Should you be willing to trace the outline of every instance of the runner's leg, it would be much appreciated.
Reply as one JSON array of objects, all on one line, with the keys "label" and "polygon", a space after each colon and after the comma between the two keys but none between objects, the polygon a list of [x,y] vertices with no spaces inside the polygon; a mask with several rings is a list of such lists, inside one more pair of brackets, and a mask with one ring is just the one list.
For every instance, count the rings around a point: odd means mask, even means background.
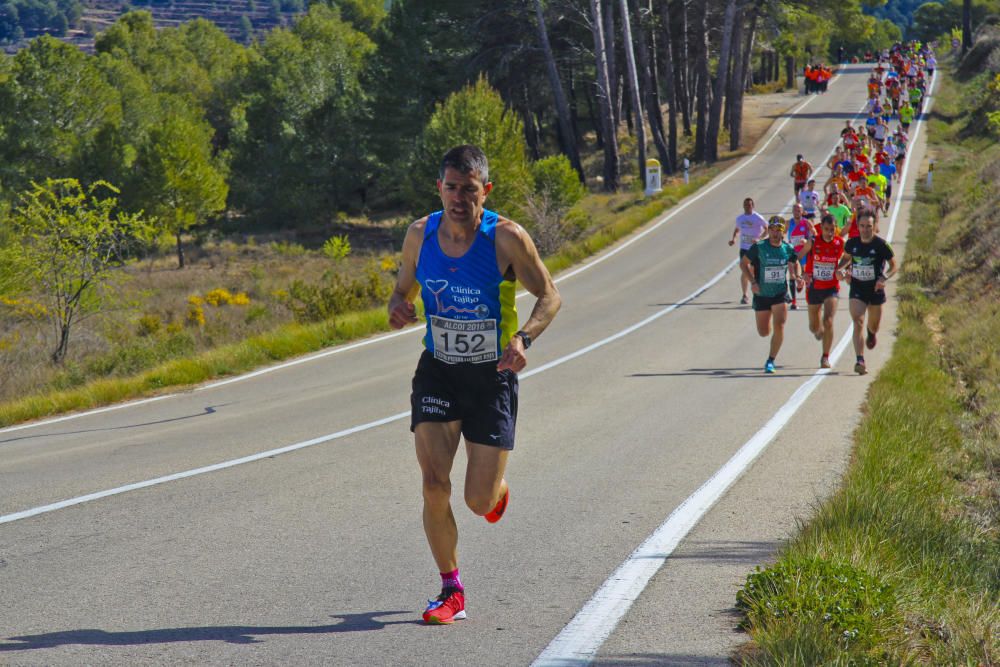
[{"label": "runner's leg", "polygon": [[465,485],[465,502],[476,515],[483,516],[493,510],[502,496],[507,492],[507,483],[503,476],[510,451],[501,448],[466,441],[466,447],[468,460]]},{"label": "runner's leg", "polygon": [[433,556],[440,572],[450,572],[458,568],[457,553],[458,531],[450,503],[451,489],[450,474],[460,437],[461,421],[445,422],[425,422],[417,424],[415,430],[416,451],[423,478],[423,521],[425,533]]},{"label": "runner's leg", "polygon": [[760,337],[767,337],[771,332],[771,327],[770,325],[772,316],[770,311],[755,311],[755,315],[757,330]]},{"label": "runner's leg", "polygon": [[787,316],[787,305],[783,303],[772,305],[770,313],[774,329],[770,343],[770,357],[775,359],[783,343],[783,331]]},{"label": "runner's leg", "polygon": [[856,356],[863,356],[865,332],[864,333],[865,316],[868,306],[863,300],[851,298],[849,302],[849,311],[853,321],[853,331],[852,340]]},{"label": "runner's leg", "polygon": [[882,314],[882,305],[868,305],[867,310],[868,319],[867,328],[873,333],[878,333]]},{"label": "runner's leg", "polygon": [[820,316],[821,304],[808,304],[808,321],[809,329],[816,339],[820,340],[824,338],[823,322]]},{"label": "runner's leg", "polygon": [[833,328],[833,323],[837,308],[838,300],[836,297],[830,297],[824,300],[823,309],[823,324],[822,347],[822,354],[828,356],[832,348],[834,335]]}]

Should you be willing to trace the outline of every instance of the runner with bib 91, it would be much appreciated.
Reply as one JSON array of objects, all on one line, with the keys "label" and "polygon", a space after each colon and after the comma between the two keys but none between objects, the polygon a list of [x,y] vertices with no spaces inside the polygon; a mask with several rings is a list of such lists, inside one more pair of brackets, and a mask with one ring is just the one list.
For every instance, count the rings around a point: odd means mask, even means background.
[{"label": "runner with bib 91", "polygon": [[758,334],[763,337],[771,335],[769,354],[764,367],[765,373],[775,373],[774,361],[782,345],[784,325],[787,319],[787,305],[785,299],[789,289],[787,277],[790,272],[798,288],[803,285],[800,271],[801,266],[792,246],[783,240],[786,222],[781,216],[774,215],[768,220],[768,238],[754,244],[740,262],[741,270],[750,282],[753,295],[753,307]]}]

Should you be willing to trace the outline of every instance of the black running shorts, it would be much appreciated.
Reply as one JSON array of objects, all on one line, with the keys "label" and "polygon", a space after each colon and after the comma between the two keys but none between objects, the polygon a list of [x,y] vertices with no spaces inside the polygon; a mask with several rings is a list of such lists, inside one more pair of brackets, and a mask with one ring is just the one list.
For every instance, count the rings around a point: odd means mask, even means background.
[{"label": "black running shorts", "polygon": [[480,364],[448,364],[434,358],[430,352],[425,350],[419,360],[412,382],[411,405],[411,431],[415,430],[418,423],[461,421],[461,431],[467,442],[499,447],[506,450],[513,450],[518,401],[518,377],[511,370],[497,371],[495,362]]},{"label": "black running shorts", "polygon": [[782,295],[772,297],[756,295],[753,296],[752,307],[754,311],[770,311],[773,305],[784,305],[786,302],[786,295],[782,294]]},{"label": "black running shorts", "polygon": [[874,286],[876,282],[861,282],[856,280],[851,282],[849,294],[849,299],[857,299],[869,305],[882,305],[887,302],[885,290],[875,290]]},{"label": "black running shorts", "polygon": [[810,286],[806,292],[806,296],[807,304],[812,305],[822,305],[828,297],[839,298],[839,288],[814,289]]}]

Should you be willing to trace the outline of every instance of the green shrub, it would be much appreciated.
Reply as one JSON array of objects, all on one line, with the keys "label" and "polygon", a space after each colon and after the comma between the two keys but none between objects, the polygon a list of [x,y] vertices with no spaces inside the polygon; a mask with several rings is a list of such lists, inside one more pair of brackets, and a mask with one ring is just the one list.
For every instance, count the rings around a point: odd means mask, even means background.
[{"label": "green shrub", "polygon": [[350,278],[340,273],[329,273],[324,284],[309,284],[298,279],[289,286],[286,303],[298,322],[319,322],[353,310],[363,310],[387,300],[392,288],[391,281],[371,262],[360,277]]},{"label": "green shrub", "polygon": [[883,641],[890,623],[896,619],[896,601],[892,588],[874,576],[847,563],[830,561],[823,558],[785,558],[771,567],[750,574],[743,589],[737,595],[738,606],[746,615],[745,624],[765,629],[793,621],[800,626],[821,626],[842,649],[872,647]]},{"label": "green shrub", "polygon": [[322,249],[323,254],[335,262],[339,261],[350,255],[352,248],[348,236],[346,234],[332,237],[325,242]]},{"label": "green shrub", "polygon": [[572,207],[586,195],[587,191],[585,187],[580,181],[578,175],[565,155],[555,155],[533,162],[530,166],[536,196],[543,196],[549,200],[552,206],[564,212]]},{"label": "green shrub", "polygon": [[523,199],[532,188],[532,179],[528,163],[522,122],[514,111],[507,107],[498,92],[489,85],[485,78],[480,78],[477,82],[451,95],[437,107],[426,125],[415,163],[411,168],[410,201],[415,210],[423,211],[440,205],[431,187],[438,175],[438,168],[445,153],[454,146],[465,144],[477,145],[486,155],[490,165],[489,180],[495,184],[486,205],[510,218],[520,218]]}]

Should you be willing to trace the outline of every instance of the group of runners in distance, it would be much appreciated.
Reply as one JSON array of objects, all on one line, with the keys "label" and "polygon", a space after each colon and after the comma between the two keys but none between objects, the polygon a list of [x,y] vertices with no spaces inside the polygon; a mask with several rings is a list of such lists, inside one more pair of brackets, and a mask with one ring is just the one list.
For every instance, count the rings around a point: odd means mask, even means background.
[{"label": "group of runners in distance", "polygon": [[803,71],[804,77],[804,89],[806,94],[817,93],[826,93],[828,81],[832,78],[834,71],[831,67],[818,63],[805,66]]},{"label": "group of runners in distance", "polygon": [[[800,153],[788,174],[792,177],[794,196],[790,220],[776,214],[767,219],[755,211],[753,198],[745,199],[728,244],[740,243],[741,304],[747,304],[749,287],[759,336],[771,338],[764,373],[775,373],[775,360],[782,346],[788,309],[798,309],[798,293],[805,291],[809,329],[821,344],[820,368],[829,368],[834,323],[841,280],[849,283],[849,311],[853,321],[854,371],[859,374],[867,373],[863,350],[876,347],[885,296],[885,284],[898,270],[892,247],[878,234],[881,215],[889,210],[894,182],[898,184],[906,154],[909,128],[920,110],[937,61],[931,47],[913,43],[897,45],[879,55],[867,85],[866,121],[863,127],[854,127],[850,120],[841,131],[838,148],[825,166],[831,172],[821,189],[817,189],[816,168]],[[818,92],[808,82],[806,92]]]}]

